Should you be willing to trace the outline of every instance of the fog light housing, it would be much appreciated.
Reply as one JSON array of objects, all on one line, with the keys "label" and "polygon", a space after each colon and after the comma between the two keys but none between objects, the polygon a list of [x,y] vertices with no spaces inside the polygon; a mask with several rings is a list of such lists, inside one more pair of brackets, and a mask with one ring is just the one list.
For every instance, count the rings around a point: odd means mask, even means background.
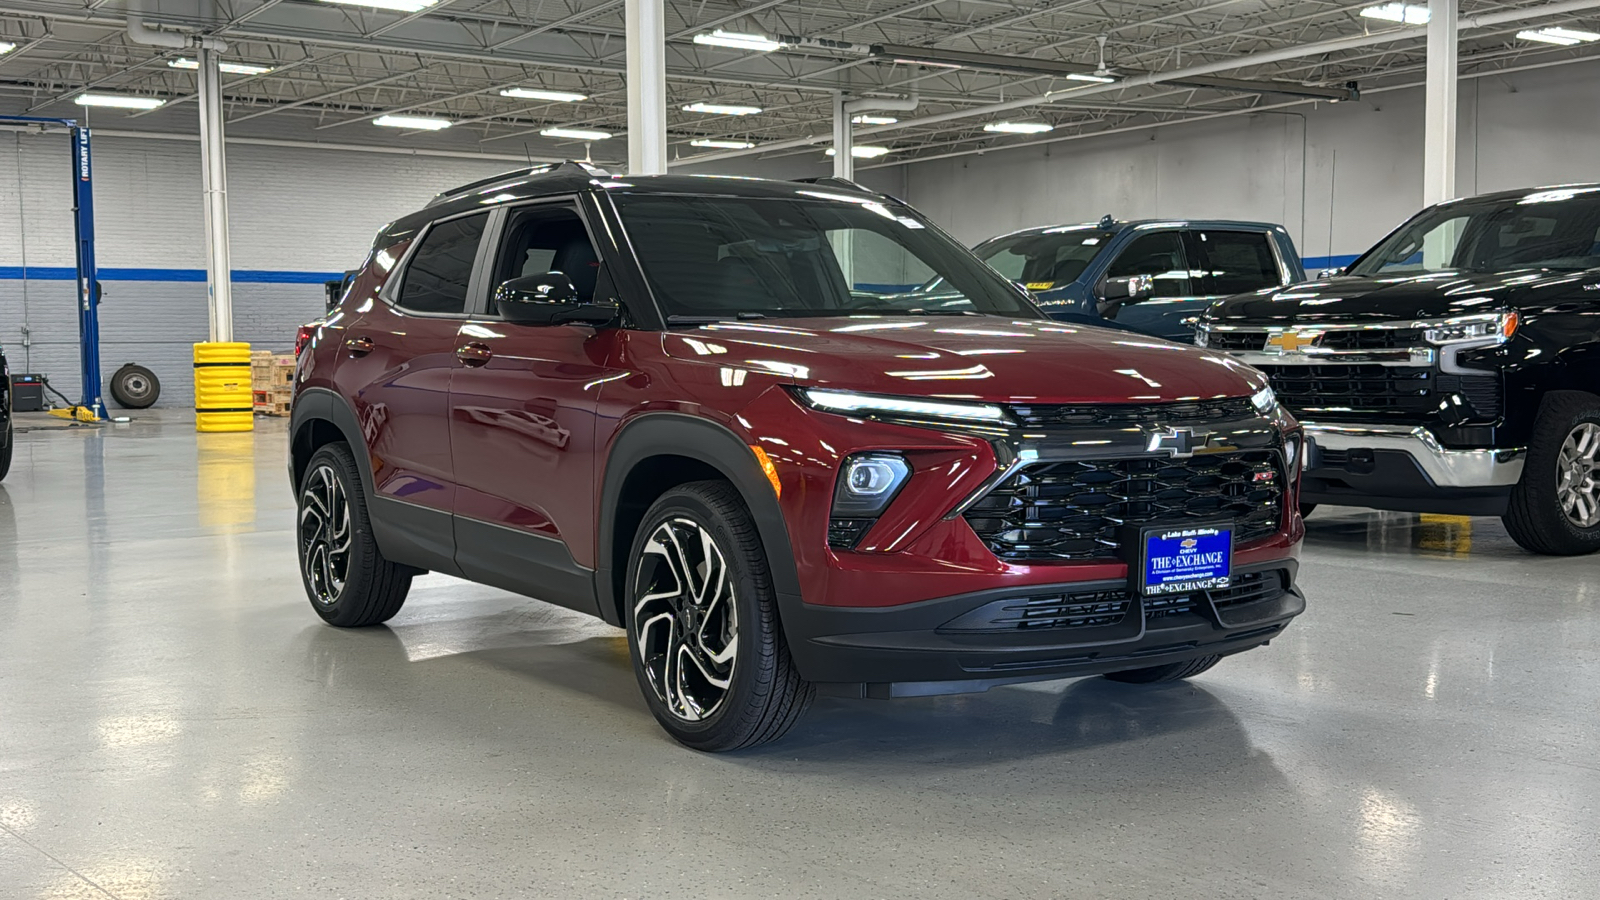
[{"label": "fog light housing", "polygon": [[903,487],[911,472],[909,464],[899,454],[876,452],[857,454],[847,458],[840,469],[833,501],[829,533],[829,546],[846,549],[853,548]]}]

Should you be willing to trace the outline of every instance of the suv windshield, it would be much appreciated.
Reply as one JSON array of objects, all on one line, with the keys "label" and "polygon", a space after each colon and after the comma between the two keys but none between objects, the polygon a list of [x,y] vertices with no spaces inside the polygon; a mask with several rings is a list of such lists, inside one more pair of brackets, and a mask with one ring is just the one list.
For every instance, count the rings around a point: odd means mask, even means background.
[{"label": "suv windshield", "polygon": [[1074,282],[1108,243],[1111,236],[1092,226],[1051,229],[1047,231],[1001,237],[978,245],[974,251],[981,259],[1010,280],[1035,291],[1045,291]]},{"label": "suv windshield", "polygon": [[1518,199],[1453,203],[1423,211],[1353,264],[1348,272],[1357,276],[1408,275],[1457,270],[1494,271],[1520,268],[1585,269],[1600,266],[1600,187],[1544,190]]},{"label": "suv windshield", "polygon": [[622,221],[655,295],[669,319],[830,316],[856,314],[984,314],[1036,318],[1042,315],[1016,290],[959,245],[901,206],[822,191],[796,190],[796,199],[636,195],[615,196]]}]

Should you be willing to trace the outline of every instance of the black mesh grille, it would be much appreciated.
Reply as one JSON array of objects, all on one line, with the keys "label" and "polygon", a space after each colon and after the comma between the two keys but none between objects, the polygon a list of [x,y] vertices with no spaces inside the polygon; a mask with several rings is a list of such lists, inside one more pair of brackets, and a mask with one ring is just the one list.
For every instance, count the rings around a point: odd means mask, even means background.
[{"label": "black mesh grille", "polygon": [[829,523],[828,536],[828,545],[838,549],[853,549],[859,542],[876,519],[831,518]]},{"label": "black mesh grille", "polygon": [[1466,401],[1478,418],[1493,419],[1500,417],[1501,405],[1501,382],[1497,375],[1469,376],[1446,375],[1440,374],[1437,379],[1437,390],[1441,395],[1458,394]]},{"label": "black mesh grille", "polygon": [[1010,408],[1013,414],[1025,427],[1070,426],[1114,426],[1155,422],[1173,425],[1235,420],[1256,415],[1248,397],[1227,399],[1180,403],[1137,405],[1015,405]]},{"label": "black mesh grille", "polygon": [[1259,332],[1239,332],[1213,331],[1208,334],[1207,345],[1208,349],[1236,352],[1263,351],[1267,335]]},{"label": "black mesh grille", "polygon": [[[939,630],[944,632],[1103,628],[1123,624],[1130,610],[1138,610],[1133,594],[1126,588],[1024,597],[988,605],[942,626]],[[1156,621],[1195,611],[1209,599],[1221,614],[1256,602],[1280,598],[1286,590],[1286,576],[1282,570],[1237,574],[1228,588],[1205,592],[1145,598],[1142,605],[1146,621]]]},{"label": "black mesh grille", "polygon": [[1402,349],[1425,346],[1421,329],[1375,329],[1371,330],[1337,330],[1324,333],[1316,346],[1330,350],[1353,351]]},{"label": "black mesh grille", "polygon": [[969,524],[997,557],[1010,560],[1066,560],[1116,557],[1120,526],[1233,517],[1236,543],[1266,536],[1278,531],[1281,512],[1283,477],[1279,450],[1259,450],[1179,459],[1147,457],[1112,460],[1037,463],[1024,467],[963,514]]},{"label": "black mesh grille", "polygon": [[1348,365],[1326,364],[1320,365],[1257,366],[1267,374],[1279,399],[1297,415],[1308,412],[1318,418],[1330,418],[1327,414],[1369,416],[1421,420],[1436,412],[1438,402],[1434,395],[1434,373],[1430,368],[1385,366],[1373,364]]}]

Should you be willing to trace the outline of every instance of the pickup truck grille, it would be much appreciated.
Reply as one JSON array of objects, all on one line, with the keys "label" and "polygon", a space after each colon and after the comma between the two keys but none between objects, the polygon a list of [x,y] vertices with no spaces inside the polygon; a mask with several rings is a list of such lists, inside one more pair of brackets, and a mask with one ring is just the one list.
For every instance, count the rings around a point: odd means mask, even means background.
[{"label": "pickup truck grille", "polygon": [[1458,393],[1471,408],[1475,420],[1494,420],[1500,416],[1501,398],[1500,378],[1492,374],[1465,376],[1439,373],[1430,368],[1397,366],[1321,364],[1317,365],[1261,365],[1279,399],[1296,415],[1316,420],[1395,420],[1421,423],[1435,418],[1442,398]]},{"label": "pickup truck grille", "polygon": [[[1335,351],[1367,351],[1405,349],[1425,346],[1421,329],[1392,329],[1346,330],[1341,329],[1324,332],[1316,340],[1315,347]],[[1265,331],[1212,331],[1208,336],[1207,348],[1227,352],[1261,352],[1267,349],[1265,343],[1270,333]]]},{"label": "pickup truck grille", "polygon": [[1232,517],[1235,521],[1235,542],[1240,543],[1274,534],[1280,527],[1284,481],[1280,451],[1274,449],[1199,455],[1186,459],[1151,457],[1027,464],[964,513],[965,520],[998,558],[1016,561],[1048,561],[1116,558],[1120,543],[1120,526]]},{"label": "pickup truck grille", "polygon": [[1158,423],[1168,425],[1183,425],[1235,420],[1253,417],[1257,415],[1248,397],[1190,402],[1154,404],[1013,405],[1010,410],[1020,423],[1028,427],[1069,426],[1113,426]]}]

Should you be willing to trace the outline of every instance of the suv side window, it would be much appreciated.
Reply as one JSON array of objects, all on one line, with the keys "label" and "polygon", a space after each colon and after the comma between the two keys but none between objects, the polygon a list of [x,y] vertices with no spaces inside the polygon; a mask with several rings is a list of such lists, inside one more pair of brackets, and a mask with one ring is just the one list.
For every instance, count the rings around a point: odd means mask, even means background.
[{"label": "suv side window", "polygon": [[442,314],[461,314],[466,310],[468,290],[480,242],[488,220],[487,212],[434,224],[429,228],[406,267],[398,294],[397,305],[409,311]]},{"label": "suv side window", "polygon": [[[600,259],[575,208],[563,204],[542,206],[512,211],[498,255],[491,284],[495,287],[509,279],[555,271],[565,274],[572,282],[582,302],[592,302],[601,268]],[[488,313],[496,315],[492,287]]]},{"label": "suv side window", "polygon": [[1148,275],[1153,277],[1153,296],[1171,298],[1193,296],[1187,262],[1180,233],[1172,230],[1141,235],[1126,246],[1108,268],[1106,277],[1119,278],[1140,275]]},{"label": "suv side window", "polygon": [[1211,279],[1210,294],[1228,295],[1250,292],[1281,285],[1282,279],[1268,234],[1256,232],[1207,231],[1198,235],[1207,263],[1207,273]]}]

